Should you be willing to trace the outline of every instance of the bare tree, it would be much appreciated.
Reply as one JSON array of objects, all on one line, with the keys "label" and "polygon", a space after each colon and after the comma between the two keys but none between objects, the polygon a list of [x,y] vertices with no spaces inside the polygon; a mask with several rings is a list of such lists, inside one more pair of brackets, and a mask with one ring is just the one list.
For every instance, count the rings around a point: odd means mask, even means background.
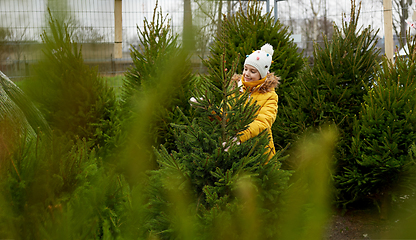
[{"label": "bare tree", "polygon": [[68,32],[74,42],[83,43],[95,43],[103,41],[106,37],[96,29],[90,26],[86,26],[81,23],[73,14],[71,14],[70,8],[68,0],[48,0],[47,5],[54,17],[54,18],[63,23],[65,23],[68,29]]},{"label": "bare tree", "polygon": [[[398,19],[392,22],[397,36],[400,36],[401,40],[406,38],[406,31],[408,27],[406,21],[409,17],[409,12],[410,8],[408,7],[412,4],[412,0],[395,0],[394,3],[396,5],[396,9],[398,9]],[[397,30],[400,29],[400,31]]]},{"label": "bare tree", "polygon": [[[0,28],[0,61],[3,62],[7,59],[13,59],[14,63],[13,64],[17,71],[21,71],[21,61],[26,58],[25,54],[27,54],[27,50],[33,43],[27,35],[27,31],[28,27],[27,26],[21,31],[13,30],[9,28]],[[10,64],[9,62],[5,64]]]},{"label": "bare tree", "polygon": [[[188,29],[192,28],[192,35],[195,45],[195,52],[198,57],[193,59],[205,59],[209,52],[209,48],[212,41],[216,33],[221,29],[221,24],[224,18],[233,15],[236,11],[237,7],[246,3],[239,0],[217,0],[213,1],[201,0],[192,0],[194,8],[192,11],[192,16],[188,16],[187,19],[192,19],[192,26],[187,25]],[[191,4],[191,0],[184,0],[184,8],[188,9],[190,5],[186,6],[186,4]],[[204,66],[201,61],[200,66],[200,72],[203,72],[203,68]],[[184,25],[189,24],[190,20],[185,20]]]},{"label": "bare tree", "polygon": [[10,28],[2,27],[0,27],[0,61],[2,62],[9,57],[10,51],[9,41],[10,41],[12,34],[12,32]]},{"label": "bare tree", "polygon": [[[292,31],[296,30],[302,34],[302,41],[303,43],[302,48],[305,49],[305,55],[311,55],[313,51],[313,44],[322,42],[323,36],[327,36],[330,40],[333,32],[333,25],[331,20],[327,18],[327,0],[296,0],[294,1],[287,1],[288,9],[289,20],[287,23]],[[300,18],[296,18],[292,17],[293,12],[298,14],[306,17]]]},{"label": "bare tree", "polygon": [[313,16],[313,31],[312,38],[315,42],[317,40],[318,34],[318,17],[321,10],[321,6],[322,0],[318,0],[317,4],[315,4],[314,0],[310,0],[310,6]]},{"label": "bare tree", "polygon": [[13,32],[12,37],[13,47],[13,51],[16,57],[17,63],[16,61],[17,65],[16,65],[18,72],[20,69],[20,62],[21,62],[24,51],[28,48],[29,40],[26,35],[28,27],[26,26],[22,32]]},{"label": "bare tree", "polygon": [[90,26],[85,26],[80,23],[77,19],[73,18],[68,18],[66,22],[71,39],[75,42],[82,43],[96,43],[101,42],[105,40],[105,36],[102,34],[96,29]]}]

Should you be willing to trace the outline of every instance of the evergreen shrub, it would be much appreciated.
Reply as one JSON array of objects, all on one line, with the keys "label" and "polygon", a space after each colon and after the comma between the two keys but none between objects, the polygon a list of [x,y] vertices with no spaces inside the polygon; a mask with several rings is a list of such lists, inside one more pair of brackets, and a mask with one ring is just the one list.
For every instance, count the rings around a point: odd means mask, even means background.
[{"label": "evergreen shrub", "polygon": [[[180,46],[178,42],[178,34],[172,34],[170,22],[167,16],[164,17],[161,10],[157,12],[157,5],[155,6],[152,20],[145,19],[143,29],[137,27],[137,32],[139,39],[139,47],[132,46],[130,54],[133,61],[133,66],[126,71],[123,86],[122,100],[124,105],[125,116],[131,116],[131,109],[133,109],[133,115],[149,114],[142,112],[137,112],[137,105],[138,99],[140,99],[149,92],[160,95],[165,101],[156,101],[152,113],[152,121],[148,133],[149,138],[153,143],[153,145],[164,144],[170,150],[174,145],[174,140],[171,128],[170,123],[180,121],[179,113],[175,111],[177,105],[188,115],[190,107],[188,103],[193,76],[187,46]],[[166,79],[160,79],[166,75],[164,71],[175,64],[180,61],[180,66],[171,73],[176,75],[167,77],[174,79],[174,84],[169,84],[170,90],[164,93],[164,97],[157,92],[152,91],[161,84],[166,82]]]},{"label": "evergreen shrub", "polygon": [[331,42],[324,35],[324,43],[322,47],[318,44],[314,44],[314,65],[306,67],[291,85],[287,95],[286,104],[281,104],[273,133],[277,144],[284,147],[301,139],[303,133],[311,133],[320,130],[322,126],[327,124],[336,126],[340,134],[337,150],[338,170],[345,164],[343,160],[347,158],[352,135],[354,118],[359,112],[365,95],[374,78],[374,69],[377,64],[379,51],[376,47],[377,39],[377,31],[373,31],[370,26],[362,29],[358,27],[360,9],[356,9],[355,3],[352,3],[351,14],[351,20],[343,22],[341,27],[335,25]]},{"label": "evergreen shrub", "polygon": [[77,43],[72,41],[66,24],[58,21],[49,11],[49,31],[44,31],[41,36],[43,41],[43,50],[44,58],[37,63],[34,67],[34,74],[30,78],[24,90],[31,96],[54,131],[71,136],[85,139],[93,142],[93,146],[104,146],[114,133],[118,131],[113,128],[118,127],[117,118],[118,105],[113,89],[109,88],[99,76],[96,68],[91,68],[84,63],[80,48]]},{"label": "evergreen shrub", "polygon": [[[248,100],[248,94],[240,94],[230,81],[234,68],[229,71],[225,71],[225,57],[221,65],[222,72],[216,76],[224,81],[220,89],[206,80],[196,94],[198,101],[195,105],[198,112],[197,116],[191,122],[184,114],[185,124],[174,124],[175,129],[176,143],[178,151],[169,152],[163,147],[156,151],[157,158],[160,168],[151,172],[149,196],[150,220],[147,225],[151,235],[156,235],[162,239],[175,239],[181,236],[193,236],[199,239],[210,239],[214,236],[230,239],[239,239],[243,236],[255,236],[264,239],[275,235],[279,231],[275,224],[278,218],[279,207],[282,202],[281,195],[286,188],[290,173],[280,168],[282,158],[278,152],[267,164],[268,157],[265,153],[268,141],[266,133],[238,145],[231,140],[254,119],[257,106],[251,102],[245,104]],[[215,98],[219,95],[223,96],[221,101]],[[244,214],[245,210],[250,211],[249,215]]]},{"label": "evergreen shrub", "polygon": [[382,217],[387,217],[386,210],[393,197],[398,197],[405,194],[413,194],[416,189],[416,172],[415,163],[410,150],[416,139],[416,133],[414,129],[416,122],[416,104],[415,91],[416,83],[415,79],[416,69],[414,50],[416,38],[412,37],[408,41],[409,49],[412,49],[407,58],[396,56],[394,63],[384,57],[382,63],[378,68],[376,78],[368,89],[368,94],[364,96],[364,101],[361,106],[361,110],[356,119],[352,136],[351,157],[347,159],[348,163],[341,174],[337,176],[338,189],[340,193],[340,200],[344,205],[367,198],[373,199],[377,205],[381,206]]},{"label": "evergreen shrub", "polygon": [[[232,16],[224,16],[220,28],[217,32],[213,43],[210,49],[210,55],[208,60],[204,61],[204,65],[208,67],[209,75],[208,79],[219,88],[222,84],[217,76],[220,72],[221,55],[225,53],[226,66],[230,68],[232,62],[238,59],[236,71],[241,74],[246,55],[255,50],[259,49],[266,43],[270,44],[274,47],[273,62],[270,68],[270,72],[273,72],[281,78],[279,86],[276,90],[279,98],[279,108],[276,120],[272,127],[273,138],[276,149],[284,149],[288,142],[288,134],[278,133],[293,127],[292,120],[286,120],[285,112],[280,110],[288,104],[288,98],[293,89],[292,85],[300,72],[305,66],[305,60],[302,53],[290,37],[291,31],[277,19],[274,19],[271,12],[263,14],[260,1],[249,1],[246,9],[241,8]],[[292,134],[296,128],[289,130]],[[216,99],[220,99],[218,95]]]}]

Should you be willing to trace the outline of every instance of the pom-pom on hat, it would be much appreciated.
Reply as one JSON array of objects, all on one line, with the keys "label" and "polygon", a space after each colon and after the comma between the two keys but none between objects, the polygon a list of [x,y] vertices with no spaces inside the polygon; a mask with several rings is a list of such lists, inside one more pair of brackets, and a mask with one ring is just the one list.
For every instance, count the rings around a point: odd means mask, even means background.
[{"label": "pom-pom on hat", "polygon": [[272,60],[273,52],[274,54],[273,46],[267,43],[266,44],[262,46],[260,50],[252,51],[254,52],[249,55],[247,55],[247,57],[244,63],[244,65],[248,64],[256,68],[259,72],[261,76],[261,79],[265,77],[269,71]]}]

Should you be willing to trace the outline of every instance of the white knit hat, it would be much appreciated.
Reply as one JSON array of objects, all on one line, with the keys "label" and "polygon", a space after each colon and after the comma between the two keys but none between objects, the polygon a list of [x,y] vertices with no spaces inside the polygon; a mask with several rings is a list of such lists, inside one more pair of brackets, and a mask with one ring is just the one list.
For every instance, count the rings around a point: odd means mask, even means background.
[{"label": "white knit hat", "polygon": [[244,65],[248,64],[256,68],[259,72],[261,76],[261,79],[265,77],[269,71],[272,60],[273,52],[274,54],[273,46],[267,43],[266,44],[262,46],[260,50],[253,51],[253,53],[249,55],[248,54],[244,64]]}]

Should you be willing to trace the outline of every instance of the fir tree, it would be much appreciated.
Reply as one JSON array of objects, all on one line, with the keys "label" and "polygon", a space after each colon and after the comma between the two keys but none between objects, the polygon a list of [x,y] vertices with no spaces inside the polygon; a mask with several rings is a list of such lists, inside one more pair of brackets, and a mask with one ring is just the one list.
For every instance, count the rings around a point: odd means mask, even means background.
[{"label": "fir tree", "polygon": [[[254,119],[257,106],[248,100],[248,94],[240,94],[238,89],[229,81],[236,68],[226,71],[225,66],[225,58],[221,61],[220,72],[215,76],[222,80],[221,88],[216,87],[206,78],[196,96],[200,100],[195,104],[199,115],[190,122],[184,114],[186,125],[174,125],[175,129],[176,143],[178,151],[169,152],[162,146],[156,153],[160,169],[152,171],[150,185],[150,218],[147,226],[152,233],[164,239],[180,239],[189,236],[200,239],[218,236],[229,239],[239,239],[245,234],[257,234],[262,240],[275,234],[277,230],[274,224],[278,216],[280,200],[279,196],[286,187],[290,173],[280,169],[279,153],[267,163],[266,146],[268,142],[267,136],[263,134],[238,145],[233,139]],[[242,185],[255,186],[253,201],[259,204],[259,208],[254,207],[253,214],[258,218],[248,216],[238,219],[247,206],[243,196],[239,195],[245,188],[238,188]],[[250,232],[244,225],[248,221],[263,230]],[[188,231],[183,230],[184,226],[188,226]],[[222,99],[214,99],[219,95]]]},{"label": "fir tree", "polygon": [[[386,218],[386,210],[392,196],[406,193],[401,191],[407,189],[407,193],[413,193],[416,189],[416,168],[409,150],[416,139],[416,133],[414,129],[416,122],[416,115],[415,80],[416,68],[414,51],[406,58],[401,58],[397,56],[393,64],[387,58],[383,58],[382,64],[377,71],[377,77],[369,91],[364,97],[364,102],[361,107],[361,111],[356,120],[352,137],[351,154],[344,171],[337,178],[340,201],[345,205],[366,198],[372,198],[377,204],[381,204],[381,217]],[[416,40],[414,36],[409,42],[409,49],[414,49]]]},{"label": "fir tree", "polygon": [[43,49],[44,58],[39,61],[34,67],[34,74],[30,78],[24,89],[37,105],[47,121],[55,132],[72,136],[74,141],[77,137],[93,142],[93,146],[104,146],[109,139],[118,131],[113,128],[118,128],[117,117],[118,107],[114,91],[105,84],[99,76],[96,68],[91,68],[84,63],[80,48],[77,43],[72,40],[66,23],[58,21],[49,10],[48,22],[49,24],[49,31],[44,31],[41,36],[43,41]]},{"label": "fir tree", "polygon": [[[0,140],[8,139],[7,154],[0,154],[0,209],[8,209],[0,213],[0,238],[26,239],[105,238],[117,237],[120,230],[119,221],[125,210],[124,199],[129,191],[123,177],[106,170],[113,169],[103,163],[97,153],[105,146],[106,150],[102,154],[111,152],[106,146],[117,131],[119,124],[117,119],[118,109],[114,93],[106,87],[99,77],[96,70],[84,65],[80,50],[70,37],[65,24],[58,21],[49,13],[49,31],[42,34],[45,58],[35,67],[35,73],[25,87],[41,110],[36,109],[33,103],[15,86],[2,76],[0,83],[2,92],[6,94],[7,111],[13,109],[17,114],[7,116],[5,121],[0,121],[1,126],[13,127],[14,132],[0,130]],[[21,130],[6,119],[10,117],[23,124]],[[48,122],[53,130],[50,132]]]},{"label": "fir tree", "polygon": [[[170,20],[162,15],[162,11],[157,11],[158,7],[156,3],[151,21],[145,19],[143,29],[137,27],[139,42],[139,48],[132,47],[130,54],[134,65],[125,72],[125,80],[123,84],[123,94],[122,99],[127,116],[131,115],[128,109],[134,106],[140,96],[155,89],[162,81],[160,79],[164,74],[169,65],[174,65],[169,61],[179,61],[183,64],[179,69],[175,70],[175,84],[170,85],[169,97],[164,97],[165,101],[163,102],[158,101],[154,108],[153,115],[148,135],[154,145],[163,144],[170,150],[174,145],[173,133],[168,123],[180,121],[179,114],[175,112],[176,105],[181,107],[188,116],[189,107],[188,100],[190,96],[190,82],[193,77],[190,63],[188,55],[184,60],[182,56],[191,50],[186,48],[186,46],[179,46],[178,41],[178,35],[172,33]],[[137,112],[139,115],[144,113]]]},{"label": "fir tree", "polygon": [[273,131],[277,144],[284,147],[299,140],[302,133],[319,130],[324,124],[334,124],[340,131],[340,143],[337,149],[338,159],[346,158],[350,141],[349,137],[352,133],[354,116],[359,113],[361,104],[374,76],[374,69],[379,52],[376,46],[376,33],[369,27],[360,30],[357,26],[360,12],[360,8],[356,11],[355,2],[352,2],[351,15],[351,21],[343,21],[341,29],[334,24],[334,33],[331,42],[324,35],[324,43],[322,47],[315,43],[314,58],[314,65],[305,69],[289,88],[285,104],[280,105],[279,114],[275,122],[279,123]]}]

